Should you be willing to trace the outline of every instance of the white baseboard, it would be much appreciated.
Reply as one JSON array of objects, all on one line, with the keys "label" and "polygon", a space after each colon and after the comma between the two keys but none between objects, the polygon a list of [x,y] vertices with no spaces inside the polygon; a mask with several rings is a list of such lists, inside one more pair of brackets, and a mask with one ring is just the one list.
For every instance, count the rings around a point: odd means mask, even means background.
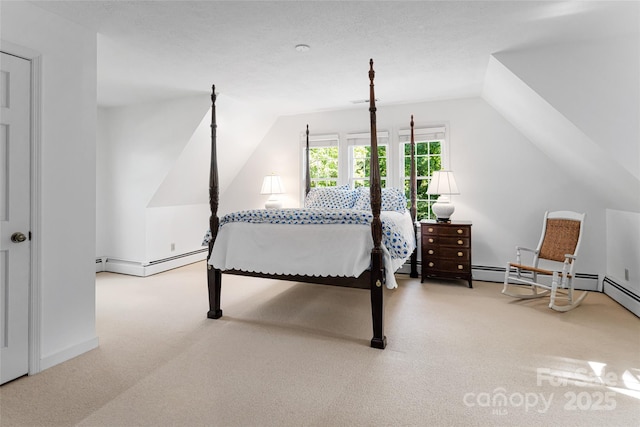
[{"label": "white baseboard", "polygon": [[99,257],[97,258],[96,259],[96,273],[105,271],[105,262],[107,258],[108,257]]},{"label": "white baseboard", "polygon": [[640,318],[640,296],[616,282],[612,279],[606,276],[603,282],[604,286],[604,293],[620,304],[628,310]]},{"label": "white baseboard", "polygon": [[[472,265],[472,279],[474,280],[490,282],[503,283],[504,279],[505,269],[504,267],[499,267]],[[598,275],[594,274],[583,274],[577,273],[574,282],[574,288],[578,290],[598,291],[602,292],[602,287],[599,281]],[[410,266],[407,261],[401,268],[397,270],[397,273],[405,274],[409,274],[410,270]],[[418,261],[418,272],[421,276],[421,263]]]},{"label": "white baseboard", "polygon": [[44,370],[71,359],[98,347],[99,343],[98,337],[94,337],[94,338],[70,347],[56,353],[47,356],[43,356],[40,361],[40,371]]},{"label": "white baseboard", "polygon": [[[495,267],[472,265],[472,272],[473,280],[503,283],[504,281],[505,267]],[[601,291],[601,287],[599,282],[599,278],[597,274],[591,274],[577,273],[574,279],[574,289],[580,290],[597,291]]]},{"label": "white baseboard", "polygon": [[117,259],[106,257],[96,259],[96,272],[102,271],[145,277],[187,265],[204,260],[207,256],[208,249],[203,249],[161,260],[153,261],[145,263]]},{"label": "white baseboard", "polygon": [[[490,282],[503,283],[504,279],[505,269],[504,267],[497,267],[472,265],[472,279],[474,280]],[[574,288],[578,290],[598,291],[602,293],[602,287],[599,281],[598,275],[594,274],[583,274],[577,273],[574,282]],[[409,274],[410,270],[410,266],[408,262],[398,269],[396,273]],[[421,274],[421,263],[418,261],[418,273]]]}]

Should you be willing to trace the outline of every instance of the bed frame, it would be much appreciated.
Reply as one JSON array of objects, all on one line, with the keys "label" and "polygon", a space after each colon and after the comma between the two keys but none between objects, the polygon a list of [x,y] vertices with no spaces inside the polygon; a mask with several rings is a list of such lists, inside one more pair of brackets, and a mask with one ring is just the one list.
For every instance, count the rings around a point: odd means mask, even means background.
[{"label": "bed frame", "polygon": [[[370,195],[373,218],[371,225],[371,229],[374,246],[371,252],[371,268],[357,277],[324,277],[293,275],[273,275],[232,270],[225,270],[224,274],[231,274],[319,284],[326,284],[370,289],[373,327],[373,337],[371,341],[371,347],[383,350],[386,346],[383,321],[384,314],[383,299],[384,267],[381,245],[382,235],[382,224],[380,219],[381,205],[381,189],[377,137],[373,60],[370,60],[369,78],[370,84],[371,159]],[[219,219],[217,215],[219,202],[219,187],[216,142],[216,93],[212,85],[211,160],[209,190],[211,214],[210,221],[211,238],[209,242],[207,261],[207,274],[210,309],[207,314],[207,318],[218,319],[223,315],[220,306],[222,271],[208,264],[219,227]],[[416,229],[415,222],[417,193],[415,160],[414,156],[413,115],[411,121],[411,176],[410,195],[411,205],[410,212],[414,225],[414,236]],[[306,179],[305,195],[310,191],[309,151],[309,132],[307,124]],[[415,249],[411,257],[411,277],[418,277],[416,255]]]}]

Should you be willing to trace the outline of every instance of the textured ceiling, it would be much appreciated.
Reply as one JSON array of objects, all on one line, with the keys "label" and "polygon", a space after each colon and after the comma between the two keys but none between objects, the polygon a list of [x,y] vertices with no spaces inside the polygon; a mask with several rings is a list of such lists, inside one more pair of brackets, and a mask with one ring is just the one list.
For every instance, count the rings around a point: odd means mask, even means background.
[{"label": "textured ceiling", "polygon": [[[353,105],[352,101],[368,98],[368,60],[374,58],[376,74],[376,94],[382,104],[477,95],[481,92],[486,67],[491,53],[548,44],[572,42],[638,32],[639,8],[638,2],[524,2],[520,1],[470,2],[450,1],[299,1],[34,1],[36,5],[96,31],[98,35],[98,99],[101,106],[116,106],[208,92],[212,84],[224,95],[279,114],[347,108]],[[297,52],[294,47],[302,42],[312,48],[306,52]]]}]

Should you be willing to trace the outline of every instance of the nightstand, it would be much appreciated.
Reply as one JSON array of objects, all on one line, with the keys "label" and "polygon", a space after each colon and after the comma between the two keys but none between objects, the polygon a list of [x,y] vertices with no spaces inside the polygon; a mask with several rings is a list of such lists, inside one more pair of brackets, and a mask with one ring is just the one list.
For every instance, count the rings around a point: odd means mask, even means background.
[{"label": "nightstand", "polygon": [[422,281],[426,278],[438,278],[467,280],[469,288],[472,288],[471,255],[471,222],[465,221],[439,222],[433,221],[421,221]]}]

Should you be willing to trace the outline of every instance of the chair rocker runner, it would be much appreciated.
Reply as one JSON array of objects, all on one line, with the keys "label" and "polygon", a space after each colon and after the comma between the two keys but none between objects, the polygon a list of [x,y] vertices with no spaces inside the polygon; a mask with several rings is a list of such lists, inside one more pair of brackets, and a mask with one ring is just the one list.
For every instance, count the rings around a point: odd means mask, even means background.
[{"label": "chair rocker runner", "polygon": [[[573,282],[575,263],[580,245],[582,236],[585,214],[567,211],[547,212],[545,213],[541,238],[536,249],[532,249],[519,246],[516,247],[516,262],[509,262],[506,267],[504,282],[502,293],[506,295],[522,299],[530,299],[550,295],[550,302],[549,307],[557,311],[566,312],[578,306],[588,294],[585,290],[578,298],[574,298]],[[532,264],[524,264],[522,260],[523,251],[532,254]],[[551,276],[551,283],[539,283],[538,275]],[[566,304],[557,304],[557,300],[566,300]]]}]

